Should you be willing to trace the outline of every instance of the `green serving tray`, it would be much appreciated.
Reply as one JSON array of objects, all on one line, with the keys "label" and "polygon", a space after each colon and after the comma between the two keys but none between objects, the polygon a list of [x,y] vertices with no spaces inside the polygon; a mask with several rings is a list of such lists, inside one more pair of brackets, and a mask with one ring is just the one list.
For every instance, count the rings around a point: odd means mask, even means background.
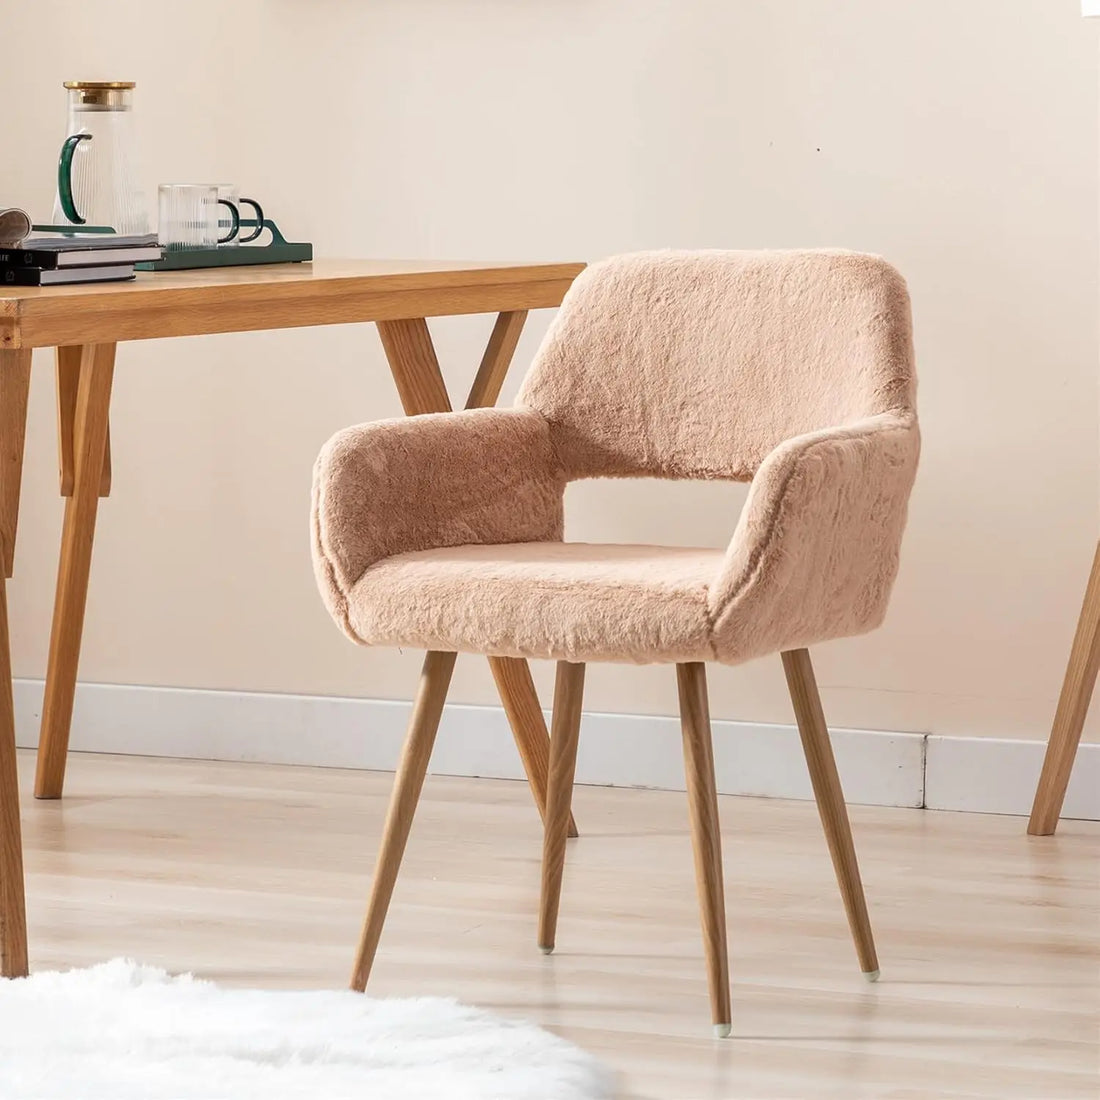
[{"label": "green serving tray", "polygon": [[[313,260],[313,246],[309,243],[287,242],[273,221],[264,218],[262,228],[270,231],[272,239],[270,244],[229,246],[206,249],[188,249],[166,250],[161,260],[136,263],[134,269],[142,271],[163,271],[278,263],[295,263]],[[257,224],[255,220],[241,219],[241,228],[255,228]]]}]

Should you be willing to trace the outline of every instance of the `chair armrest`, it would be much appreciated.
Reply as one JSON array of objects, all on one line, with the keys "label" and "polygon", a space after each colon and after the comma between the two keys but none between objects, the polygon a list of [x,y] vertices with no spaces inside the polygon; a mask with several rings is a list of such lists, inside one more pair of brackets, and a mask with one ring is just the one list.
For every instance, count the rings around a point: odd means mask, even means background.
[{"label": "chair armrest", "polygon": [[335,435],[322,450],[313,472],[312,543],[315,572],[325,602],[336,621],[354,638],[347,622],[347,594],[371,565],[396,554],[456,545],[557,540],[562,537],[564,478],[551,446],[548,424],[539,413],[516,409],[480,409],[456,413],[434,414],[381,421],[349,428]]},{"label": "chair armrest", "polygon": [[767,456],[754,477],[740,520],[708,599],[717,660],[735,661],[869,631],[882,622],[897,569],[899,550],[920,449],[919,431],[915,415],[886,413],[844,427],[805,434],[782,443]]}]

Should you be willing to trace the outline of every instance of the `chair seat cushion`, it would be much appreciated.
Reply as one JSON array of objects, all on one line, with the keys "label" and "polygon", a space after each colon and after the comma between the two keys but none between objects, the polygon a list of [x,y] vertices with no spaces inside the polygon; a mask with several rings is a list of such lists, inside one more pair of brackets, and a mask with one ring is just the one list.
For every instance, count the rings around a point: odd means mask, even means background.
[{"label": "chair seat cushion", "polygon": [[508,656],[580,661],[672,662],[713,659],[707,593],[725,555],[723,550],[553,542],[528,542],[490,545],[467,545],[395,555],[371,566],[349,592],[348,623],[364,643]]}]

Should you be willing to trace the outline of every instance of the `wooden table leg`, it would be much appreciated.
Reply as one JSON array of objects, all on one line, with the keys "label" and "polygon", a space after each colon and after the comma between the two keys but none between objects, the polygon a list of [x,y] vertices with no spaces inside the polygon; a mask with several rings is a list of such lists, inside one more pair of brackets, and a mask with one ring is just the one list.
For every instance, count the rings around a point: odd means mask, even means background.
[{"label": "wooden table leg", "polygon": [[[75,475],[74,446],[74,428],[83,348],[79,345],[56,348],[56,388],[59,479],[61,497],[72,497]],[[108,427],[99,493],[100,497],[109,497],[112,473],[109,424]]]},{"label": "wooden table leg", "polygon": [[[489,657],[488,661],[521,758],[536,805],[544,821],[546,817],[550,748],[550,738],[527,660],[519,658]],[[578,833],[571,811],[568,822],[568,837],[576,837]]]},{"label": "wooden table leg", "polygon": [[515,351],[527,317],[527,311],[512,311],[499,314],[465,405],[466,409],[495,406],[497,400]]},{"label": "wooden table leg", "polygon": [[76,682],[98,502],[103,481],[109,409],[116,345],[102,344],[82,347],[72,429],[73,493],[66,499],[62,539],[37,764],[35,797],[57,799],[62,795]]},{"label": "wooden table leg", "polygon": [[0,976],[5,978],[22,977],[28,975],[28,957],[20,813],[6,595],[6,580],[0,577]]},{"label": "wooden table leg", "polygon": [[[405,413],[409,416],[453,411],[425,318],[376,323]],[[513,658],[489,658],[489,662],[540,814],[545,816],[547,781],[550,752],[549,733],[526,660]],[[465,407],[485,407],[495,404],[514,353],[527,315],[526,311],[512,311],[499,314]],[[568,835],[577,836],[577,830],[571,814]]]},{"label": "wooden table leg", "polygon": [[27,976],[28,963],[22,847],[6,593],[6,578],[12,575],[20,492],[31,357],[30,351],[0,350],[0,538],[4,567],[0,576],[0,975],[7,978]]},{"label": "wooden table leg", "polygon": [[1100,544],[1098,544],[1075,634],[1027,830],[1030,835],[1049,835],[1055,832],[1100,665]]}]

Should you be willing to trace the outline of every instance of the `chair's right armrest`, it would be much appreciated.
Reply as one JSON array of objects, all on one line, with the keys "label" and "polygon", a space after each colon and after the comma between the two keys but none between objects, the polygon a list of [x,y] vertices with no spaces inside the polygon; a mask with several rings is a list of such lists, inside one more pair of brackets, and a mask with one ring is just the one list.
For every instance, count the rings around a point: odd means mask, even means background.
[{"label": "chair's right armrest", "polygon": [[551,445],[547,422],[537,413],[522,409],[478,409],[468,411],[385,420],[341,430],[325,445],[316,463],[313,483],[312,540],[314,566],[321,593],[333,617],[354,640],[347,618],[347,594],[372,564],[396,554],[456,545],[559,540],[562,536],[564,477]]},{"label": "chair's right armrest", "polygon": [[920,450],[920,436],[915,413],[883,413],[850,425],[806,434],[781,443],[765,458],[753,480],[740,520],[709,598],[717,659],[733,661],[865,632],[881,623],[898,565],[898,554]]}]

